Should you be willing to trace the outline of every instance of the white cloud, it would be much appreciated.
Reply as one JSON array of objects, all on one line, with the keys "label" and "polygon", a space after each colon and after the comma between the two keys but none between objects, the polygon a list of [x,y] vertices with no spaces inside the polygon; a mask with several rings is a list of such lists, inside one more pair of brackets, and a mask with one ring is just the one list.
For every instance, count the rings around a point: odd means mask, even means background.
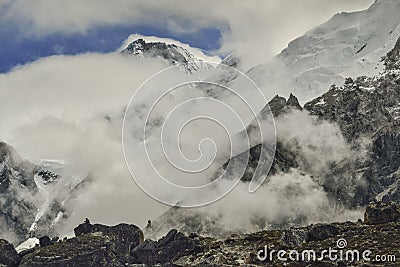
[{"label": "white cloud", "polygon": [[[68,232],[86,217],[98,222],[113,224],[121,222],[128,222],[143,226],[149,218],[155,218],[167,207],[149,197],[132,181],[123,156],[121,134],[124,110],[133,94],[148,77],[165,68],[165,61],[154,59],[145,59],[114,53],[108,54],[85,54],[73,56],[55,56],[42,59],[0,75],[0,139],[14,145],[19,153],[25,158],[35,161],[39,159],[61,159],[66,161],[63,178],[68,179],[74,176],[90,173],[94,180],[86,190],[75,199],[66,203],[69,211],[73,211],[64,232]],[[198,126],[193,128],[185,127],[182,140],[183,152],[187,148],[197,151],[198,141],[210,134],[214,141],[225,137],[218,131],[205,127]],[[194,94],[204,95],[197,90],[191,89],[195,93],[191,94],[184,90],[166,98],[165,102],[176,105]],[[179,84],[181,75],[187,78],[187,74],[181,70],[168,75],[162,83],[155,83],[162,88],[171,82]],[[168,174],[176,172],[175,168],[163,165],[165,159],[161,152],[153,156],[161,170]],[[214,169],[210,168],[205,174],[199,174],[199,179],[209,181]],[[158,95],[159,91],[155,92],[146,91],[146,96]],[[138,157],[138,161],[147,161],[147,157]],[[135,121],[138,127],[143,127],[139,121]]]},{"label": "white cloud", "polygon": [[262,62],[285,47],[288,42],[312,27],[326,20],[337,12],[364,9],[370,5],[373,0],[340,0],[334,1],[322,0],[308,0],[298,1],[286,0],[226,1],[201,0],[195,1],[171,0],[167,1],[145,0],[117,0],[113,1],[103,0],[89,0],[85,1],[73,0],[68,1],[58,0],[40,0],[36,1],[22,0],[14,0],[8,5],[0,5],[3,9],[2,22],[13,21],[20,25],[26,35],[33,36],[40,36],[52,33],[79,33],[84,34],[89,30],[97,26],[112,25],[149,25],[179,33],[192,33],[201,28],[208,27],[220,29],[222,33],[221,48],[220,52],[229,52],[234,51],[247,60],[249,65]]},{"label": "white cloud", "polygon": [[[89,172],[94,177],[94,181],[78,199],[69,203],[69,208],[74,211],[66,228],[68,232],[86,217],[90,217],[95,221],[112,224],[124,221],[145,225],[147,219],[160,213],[166,207],[146,196],[132,181],[123,159],[121,139],[122,119],[110,122],[103,117],[112,111],[117,116],[121,116],[132,94],[148,77],[165,67],[164,62],[152,60],[142,60],[116,54],[85,54],[76,56],[57,56],[46,58],[14,70],[9,73],[0,75],[0,113],[1,119],[0,140],[8,142],[16,147],[17,151],[30,160],[45,159],[64,159],[67,163],[65,177]],[[131,203],[142,203],[137,205]]]},{"label": "white cloud", "polygon": [[277,131],[281,140],[286,144],[291,146],[299,148],[298,154],[304,155],[302,169],[313,175],[324,176],[330,169],[331,164],[343,161],[347,158],[355,159],[356,155],[360,155],[359,151],[356,152],[351,150],[351,144],[347,143],[342,133],[338,124],[325,121],[321,121],[310,115],[305,111],[299,111],[295,110],[292,112],[279,118],[276,122]]},{"label": "white cloud", "polygon": [[110,112],[119,107],[126,105],[135,89],[150,76],[159,70],[165,67],[164,63],[153,60],[144,61],[136,60],[131,57],[125,57],[118,54],[86,54],[77,56],[55,56],[43,59],[16,69],[10,73],[0,74],[0,82],[1,86],[0,95],[1,111],[2,109],[1,120],[3,125],[10,125],[10,127],[1,127],[0,134],[3,141],[12,138],[12,129],[37,120],[46,115],[69,118],[76,120],[83,120],[101,112]]}]

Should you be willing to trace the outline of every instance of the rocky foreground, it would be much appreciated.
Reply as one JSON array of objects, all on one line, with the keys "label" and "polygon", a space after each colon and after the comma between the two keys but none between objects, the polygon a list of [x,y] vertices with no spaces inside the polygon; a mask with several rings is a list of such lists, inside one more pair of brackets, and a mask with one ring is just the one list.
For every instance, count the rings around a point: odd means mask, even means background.
[{"label": "rocky foreground", "polygon": [[[0,266],[137,266],[399,266],[400,254],[400,206],[394,203],[385,203],[371,203],[365,212],[364,221],[340,223],[311,225],[303,228],[293,228],[285,230],[277,230],[263,231],[251,234],[235,235],[223,240],[199,236],[194,233],[187,236],[175,230],[171,230],[167,235],[157,241],[145,240],[142,230],[135,225],[121,224],[114,226],[107,226],[99,224],[91,224],[88,220],[74,229],[75,237],[62,240],[45,236],[40,238],[40,244],[33,248],[17,253],[13,246],[7,240],[0,240]],[[302,255],[303,251],[316,250],[316,259],[299,256],[299,260],[294,260],[295,254],[287,254],[294,250],[298,251]],[[322,251],[331,248],[337,250],[337,260],[331,260],[328,254],[321,255]],[[345,256],[348,252],[356,250],[360,253],[359,260],[355,257],[340,257],[340,248]],[[286,261],[280,261],[276,253],[271,255],[272,250],[277,251],[281,250],[286,251]],[[361,257],[366,250],[370,251],[367,258]],[[377,256],[387,262],[376,262]]]}]

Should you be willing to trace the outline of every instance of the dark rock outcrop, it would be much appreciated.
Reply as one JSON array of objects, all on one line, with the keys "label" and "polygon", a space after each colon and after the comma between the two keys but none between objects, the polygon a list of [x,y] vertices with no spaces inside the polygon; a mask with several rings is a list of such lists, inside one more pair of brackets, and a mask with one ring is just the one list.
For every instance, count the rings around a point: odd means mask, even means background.
[{"label": "dark rock outcrop", "polygon": [[[133,225],[121,224],[114,226],[109,226],[98,224],[91,224],[87,222],[75,228],[76,237],[37,247],[24,254],[19,266],[52,266],[69,266],[73,267],[78,266],[127,266],[125,265],[133,266],[141,264],[144,266],[153,266],[156,264],[162,264],[159,266],[175,266],[172,262],[180,257],[200,253],[202,249],[199,239],[194,235],[190,238],[181,233],[176,230],[172,230],[164,237],[157,241],[147,240],[143,242],[143,233],[139,228]],[[43,240],[50,241],[50,239],[42,238]],[[13,250],[15,249],[10,245]]]},{"label": "dark rock outcrop", "polygon": [[[275,117],[279,116],[287,105],[287,102],[285,98],[281,96],[277,95],[268,102],[271,111],[274,116]],[[261,112],[261,116],[263,113],[263,109]]]},{"label": "dark rock outcrop", "polygon": [[8,267],[13,267],[18,266],[19,260],[20,262],[20,257],[12,244],[5,240],[1,239],[0,240],[0,266],[4,265]]},{"label": "dark rock outcrop", "polygon": [[[277,95],[269,101],[268,105],[270,110],[275,118],[276,118],[284,114],[286,114],[293,110],[301,110],[303,109],[299,103],[297,97],[292,94],[291,93],[289,97],[287,100],[283,97]],[[260,113],[261,117],[263,117],[263,112],[264,114],[265,110],[262,110]]]},{"label": "dark rock outcrop", "polygon": [[166,236],[157,241],[147,240],[143,243],[135,248],[132,252],[132,259],[134,263],[141,263],[146,264],[149,266],[153,266],[158,263],[164,264],[165,263],[171,262],[183,256],[190,255],[194,255],[201,252],[202,249],[198,240],[187,237],[183,234],[174,229],[169,232]]},{"label": "dark rock outcrop", "polygon": [[20,266],[91,266],[124,266],[131,262],[131,251],[143,241],[143,232],[136,225],[122,224],[114,226],[109,226],[98,224],[91,224],[87,221],[74,229],[76,237],[57,242],[56,238],[52,240],[46,236],[39,239],[40,243],[40,247],[36,247],[29,253],[24,254]]},{"label": "dark rock outcrop", "polygon": [[340,233],[340,228],[332,224],[319,224],[315,225],[311,225],[307,227],[301,228],[293,228],[286,230],[284,230],[282,238],[282,243],[289,247],[296,247],[306,242],[315,241],[321,241],[335,236]]},{"label": "dark rock outcrop", "polygon": [[377,224],[381,224],[400,221],[400,205],[397,204],[392,202],[388,203],[377,202],[373,203],[372,203],[368,206],[364,215],[364,223],[372,225]]},{"label": "dark rock outcrop", "polygon": [[400,69],[400,38],[396,43],[395,47],[388,53],[385,59],[385,66],[387,70],[396,69]]},{"label": "dark rock outcrop", "polygon": [[28,254],[23,257],[19,266],[26,267],[39,267],[43,266],[50,267],[66,266],[73,267],[80,267],[85,266],[89,267],[110,266],[116,267],[125,266],[124,263],[119,260],[113,249],[113,244],[111,239],[101,233],[94,233],[92,234],[87,234],[62,241],[49,246],[37,248],[31,253]]},{"label": "dark rock outcrop", "polygon": [[[356,148],[363,144],[364,158],[347,160],[336,164],[326,176],[328,181],[335,181],[340,187],[335,188],[332,182],[326,184],[327,191],[331,194],[333,198],[340,199],[346,206],[355,207],[360,205],[364,206],[375,199],[379,200],[400,202],[400,188],[399,184],[400,178],[398,171],[400,164],[398,160],[400,148],[399,120],[400,100],[400,75],[395,71],[390,70],[377,77],[359,77],[355,79],[347,79],[343,87],[332,86],[327,93],[305,105],[305,109],[319,119],[338,124],[343,135],[349,144]],[[347,184],[346,188],[342,184]]]},{"label": "dark rock outcrop", "polygon": [[284,230],[282,238],[282,240],[281,240],[284,245],[288,247],[295,247],[299,246],[308,240],[308,231],[307,231],[303,229],[287,229],[289,230]]},{"label": "dark rock outcrop", "polygon": [[291,93],[286,103],[288,107],[292,108],[293,109],[302,110],[302,108],[299,102],[298,98]]},{"label": "dark rock outcrop", "polygon": [[50,238],[51,237],[45,236],[43,236],[39,238],[39,243],[40,247],[44,247],[48,246],[52,244],[52,242]]},{"label": "dark rock outcrop", "polygon": [[313,225],[308,228],[308,232],[307,241],[319,241],[327,239],[336,236],[340,231],[340,229],[334,225],[331,225],[322,224],[318,225]]},{"label": "dark rock outcrop", "polygon": [[[273,162],[269,173],[271,175],[281,172],[288,172],[291,168],[295,168],[299,166],[298,157],[296,155],[298,151],[290,148],[290,146],[282,142],[279,138],[279,132],[276,146],[273,146],[265,144],[264,147],[260,144],[254,146],[249,149],[249,158],[247,167],[242,177],[242,181],[250,181],[252,178],[259,161],[260,161],[261,149],[264,148],[266,153],[265,154],[266,158],[262,159],[263,161],[270,160]],[[289,99],[287,100],[283,97],[277,95],[270,101],[268,106],[261,110],[259,115],[259,119],[271,119],[271,112],[275,119],[288,114],[293,111],[301,111],[302,109],[297,98],[291,93]],[[257,123],[254,121],[248,126],[247,131],[251,137],[253,131],[258,131]],[[240,157],[244,158],[244,152],[233,158],[240,161]],[[223,169],[228,165],[229,161],[223,165]],[[263,170],[261,173],[267,172],[267,170]]]},{"label": "dark rock outcrop", "polygon": [[130,224],[119,224],[115,226],[108,226],[100,224],[90,224],[89,222],[85,222],[74,229],[75,236],[78,237],[89,234],[101,233],[103,236],[107,236],[111,243],[111,249],[120,260],[124,262],[129,262],[130,255],[132,250],[137,246],[142,243],[144,238],[142,230],[138,227],[134,225]]}]

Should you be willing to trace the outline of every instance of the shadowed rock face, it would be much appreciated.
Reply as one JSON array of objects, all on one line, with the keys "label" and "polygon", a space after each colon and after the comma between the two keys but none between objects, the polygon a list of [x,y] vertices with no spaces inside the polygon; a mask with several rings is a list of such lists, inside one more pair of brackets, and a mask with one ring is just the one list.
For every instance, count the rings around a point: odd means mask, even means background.
[{"label": "shadowed rock face", "polygon": [[400,69],[400,39],[399,39],[396,44],[394,48],[388,53],[386,58],[385,61],[385,66],[387,70],[396,69]]},{"label": "shadowed rock face", "polygon": [[[267,158],[273,161],[272,168],[271,166],[270,174],[275,174],[281,172],[288,172],[292,168],[298,167],[298,163],[296,157],[296,151],[292,150],[285,144],[279,140],[279,132],[276,147],[275,154],[271,153],[267,153]],[[279,118],[295,110],[300,111],[302,110],[297,98],[291,93],[287,101],[284,97],[276,95],[268,104],[270,106],[265,108],[260,111],[260,119],[265,119],[269,117],[270,111],[275,118]],[[250,148],[249,153],[249,158],[247,167],[242,177],[242,181],[250,181],[253,177],[254,172],[258,164],[262,147],[260,143]],[[257,127],[257,122],[253,122],[248,126],[247,130],[250,134],[250,139],[252,131],[256,131]],[[243,157],[244,153],[237,155],[236,158]],[[225,169],[229,162],[229,161],[223,165]]]},{"label": "shadowed rock face", "polygon": [[[303,109],[299,103],[297,97],[292,94],[291,93],[289,97],[287,100],[283,97],[277,95],[271,100],[270,100],[268,104],[273,115],[276,118],[280,116],[288,113],[293,110],[301,110]],[[263,119],[263,115],[265,111],[261,110],[260,114]]]},{"label": "shadowed rock face", "polygon": [[[32,196],[36,194],[38,190],[34,181],[35,166],[30,162],[22,160],[14,149],[14,148],[7,144],[0,141],[0,229],[1,227],[0,234],[8,236],[11,235],[4,232],[11,231],[15,238],[9,242],[19,242],[23,240],[27,237],[27,230],[35,218],[34,210],[35,212],[38,208]],[[26,195],[26,197],[19,197],[22,195]]]},{"label": "shadowed rock face", "polygon": [[157,241],[147,240],[132,251],[132,259],[134,263],[142,263],[147,265],[152,266],[157,263],[164,263],[171,262],[183,256],[196,254],[202,251],[199,241],[188,237],[174,229],[169,232],[166,236]]},{"label": "shadowed rock face", "polygon": [[378,77],[359,77],[355,79],[347,79],[343,87],[332,86],[330,90],[320,97],[306,104],[305,109],[320,119],[338,124],[343,135],[349,143],[355,146],[361,143],[365,144],[367,153],[363,160],[350,164],[352,158],[345,162],[338,162],[327,176],[333,179],[345,179],[349,181],[353,178],[357,178],[353,193],[345,192],[339,188],[333,188],[331,183],[326,185],[328,189],[332,194],[336,191],[341,193],[336,195],[349,206],[366,205],[375,199],[386,201],[400,202],[399,171],[400,164],[398,160],[400,151],[399,117],[400,97],[400,73],[395,70],[389,70]]},{"label": "shadowed rock face", "polygon": [[[67,184],[63,187],[55,187],[60,193],[49,199],[48,190],[53,190],[55,184],[61,181],[61,176],[53,172],[53,165],[40,163],[36,164],[22,158],[13,147],[3,142],[0,142],[0,238],[6,238],[15,245],[23,242],[31,235],[41,236],[42,235],[53,235],[56,225],[62,224],[68,216],[68,212],[63,203],[67,201],[69,197],[73,197],[75,192],[84,186],[86,182],[85,177],[78,183]],[[40,212],[41,215],[37,217]]]},{"label": "shadowed rock face", "polygon": [[388,203],[374,202],[376,203],[373,203],[368,206],[364,215],[364,223],[372,225],[377,224],[381,224],[400,221],[400,205],[398,205],[392,202]]},{"label": "shadowed rock face", "polygon": [[0,239],[0,266],[4,265],[7,266],[11,267],[18,266],[19,260],[20,262],[20,257],[16,251],[15,252],[14,246],[7,241],[2,239]]}]

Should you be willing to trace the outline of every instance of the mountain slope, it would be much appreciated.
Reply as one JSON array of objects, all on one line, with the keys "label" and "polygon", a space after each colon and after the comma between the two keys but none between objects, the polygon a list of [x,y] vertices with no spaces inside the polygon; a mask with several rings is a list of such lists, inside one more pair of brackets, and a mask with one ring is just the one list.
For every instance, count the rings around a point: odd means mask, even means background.
[{"label": "mountain slope", "polygon": [[[379,75],[370,77],[362,76],[353,79],[348,77],[342,87],[334,85],[324,94],[305,104],[303,112],[309,114],[314,126],[320,125],[320,128],[315,128],[315,133],[310,132],[312,143],[306,147],[299,139],[293,141],[284,136],[288,132],[282,132],[282,121],[295,122],[289,118],[302,118],[297,115],[300,111],[293,111],[287,110],[288,105],[285,99],[277,96],[269,103],[276,118],[278,134],[278,145],[270,175],[280,172],[288,172],[294,168],[312,176],[320,184],[329,195],[333,201],[350,208],[365,206],[371,201],[376,200],[400,202],[400,165],[398,160],[400,148],[400,96],[400,48],[400,37],[394,48],[384,58],[384,71]],[[342,152],[343,157],[336,158],[332,156],[335,145],[329,150],[323,145],[339,133],[348,148]],[[252,166],[257,166],[259,155],[259,149],[256,145],[250,149],[250,158],[249,165],[243,180],[248,180],[247,176],[251,175]],[[340,132],[331,132],[327,138],[323,139],[323,131],[329,124],[338,126]],[[320,169],[313,168],[323,161],[323,157],[328,158],[328,165]],[[318,155],[319,147],[323,148],[322,153],[317,162],[311,159],[314,154]],[[340,147],[339,138],[333,144]]]},{"label": "mountain slope", "polygon": [[400,35],[400,15],[400,2],[396,0],[377,0],[371,7],[363,11],[337,14],[327,22],[309,31],[291,42],[282,52],[269,62],[257,66],[249,70],[247,74],[268,92],[274,93],[277,88],[284,94],[291,92],[298,96],[301,104],[318,96],[327,90],[331,84],[343,85],[345,77],[365,75],[371,76],[376,75],[384,69],[384,65],[380,59],[388,53],[393,47]]},{"label": "mountain slope", "polygon": [[4,237],[16,244],[26,240],[29,235],[33,236],[45,233],[49,234],[53,232],[56,225],[62,222],[68,215],[63,205],[84,182],[84,177],[77,177],[66,180],[60,175],[62,167],[62,163],[53,161],[44,161],[39,164],[34,164],[30,161],[21,159],[17,152],[8,144],[0,142],[0,237]]},{"label": "mountain slope", "polygon": [[332,168],[328,177],[345,178],[359,180],[354,192],[343,198],[357,205],[364,205],[375,198],[379,200],[400,202],[400,165],[398,160],[400,148],[400,136],[399,132],[400,126],[399,116],[400,104],[400,71],[399,67],[400,51],[400,38],[395,47],[386,57],[384,63],[386,67],[382,74],[374,77],[361,76],[355,79],[347,78],[343,87],[333,86],[328,92],[306,104],[305,109],[319,118],[337,123],[348,142],[354,143],[361,140],[368,140],[366,145],[367,151],[366,159],[352,166],[346,162],[342,162]]}]

